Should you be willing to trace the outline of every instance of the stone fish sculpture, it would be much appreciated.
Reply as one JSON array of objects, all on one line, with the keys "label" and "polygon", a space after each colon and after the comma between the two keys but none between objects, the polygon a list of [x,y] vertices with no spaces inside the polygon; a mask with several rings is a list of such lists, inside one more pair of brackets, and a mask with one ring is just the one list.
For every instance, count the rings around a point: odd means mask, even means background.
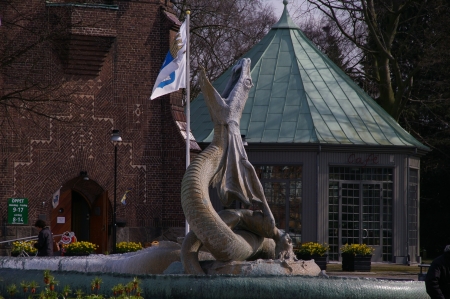
[{"label": "stone fish sculpture", "polygon": [[[198,155],[188,168],[183,178],[181,200],[183,210],[191,229],[183,241],[181,254],[181,258],[186,274],[205,274],[198,261],[198,253],[202,245],[213,255],[215,259],[222,262],[252,260],[260,258],[271,259],[275,258],[292,261],[296,260],[290,236],[275,226],[275,220],[266,200],[262,186],[252,165],[248,160],[241,138],[239,125],[243,110],[250,90],[253,85],[250,72],[251,59],[245,58],[240,60],[232,70],[232,74],[226,87],[222,94],[218,93],[208,80],[203,69],[200,78],[200,85],[214,125],[214,137],[210,145]],[[228,206],[236,200],[240,201],[245,209],[229,209],[216,213],[210,201],[208,189],[211,184],[218,189],[220,200],[224,206]],[[258,204],[262,210],[255,211],[248,209],[254,203]]]}]

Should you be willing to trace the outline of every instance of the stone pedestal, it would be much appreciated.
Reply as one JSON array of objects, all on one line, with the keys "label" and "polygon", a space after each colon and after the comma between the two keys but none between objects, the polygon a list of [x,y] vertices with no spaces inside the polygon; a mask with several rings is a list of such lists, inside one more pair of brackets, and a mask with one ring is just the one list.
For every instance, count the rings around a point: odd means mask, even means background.
[{"label": "stone pedestal", "polygon": [[[229,274],[241,276],[261,276],[268,275],[291,276],[301,275],[312,276],[319,276],[321,270],[317,264],[313,261],[284,261],[267,259],[267,260],[260,259],[255,261],[243,261],[221,262],[213,260],[207,261],[201,261],[200,264],[202,268],[207,275],[218,275]],[[164,274],[184,274],[184,270],[181,262],[173,262],[164,272]]]},{"label": "stone pedestal", "polygon": [[317,255],[306,255],[296,254],[296,257],[300,260],[311,260],[313,259],[317,265],[318,265],[321,270],[326,270],[327,261],[328,255],[321,255],[323,256]]},{"label": "stone pedestal", "polygon": [[260,259],[255,261],[245,261],[221,262],[215,261],[210,268],[204,269],[207,275],[228,274],[248,276],[257,275],[302,275],[317,276],[320,274],[321,270],[317,264],[313,260],[305,261],[301,260],[299,261],[295,261],[265,260]]}]

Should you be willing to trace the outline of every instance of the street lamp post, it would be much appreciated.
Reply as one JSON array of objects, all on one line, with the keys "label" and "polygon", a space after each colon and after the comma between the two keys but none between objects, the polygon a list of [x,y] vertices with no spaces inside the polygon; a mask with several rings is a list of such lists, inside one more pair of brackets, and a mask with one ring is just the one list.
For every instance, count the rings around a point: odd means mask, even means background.
[{"label": "street lamp post", "polygon": [[116,241],[117,243],[116,236],[116,230],[117,226],[116,219],[116,212],[117,190],[117,144],[123,140],[119,134],[119,130],[113,130],[112,132],[111,141],[113,142],[114,146],[114,194],[113,215],[112,219],[113,223],[113,253],[116,253]]}]

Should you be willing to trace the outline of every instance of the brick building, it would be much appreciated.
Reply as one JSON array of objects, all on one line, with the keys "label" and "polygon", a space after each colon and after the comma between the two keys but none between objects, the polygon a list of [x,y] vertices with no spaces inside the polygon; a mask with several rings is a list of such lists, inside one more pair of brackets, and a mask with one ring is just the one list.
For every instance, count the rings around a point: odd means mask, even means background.
[{"label": "brick building", "polygon": [[[172,238],[183,233],[185,220],[180,203],[180,187],[185,168],[185,117],[183,112],[181,91],[149,101],[152,88],[171,41],[181,24],[171,12],[170,1],[120,1],[14,0],[0,2],[0,55],[2,64],[0,70],[0,119],[2,124],[0,138],[0,193],[1,241],[36,234],[32,227],[35,221],[40,218],[50,223],[54,235],[68,230],[75,232],[79,240],[86,240],[100,245],[99,252],[110,251],[112,246],[111,229],[114,200],[114,174],[117,169],[117,187],[116,192],[118,233],[117,241],[133,241],[148,242],[162,236]],[[22,224],[13,221],[8,203],[9,198],[28,198],[28,221]],[[123,141],[115,145],[111,141],[112,129],[118,129]],[[60,200],[58,206],[52,207],[52,195],[60,188]],[[125,206],[119,200],[130,187]],[[27,112],[27,108],[50,116],[50,118]],[[115,168],[115,146],[117,146],[117,168]],[[199,149],[195,142],[191,142],[194,151]],[[14,95],[16,99],[5,99],[9,95]],[[6,104],[16,104],[15,109]],[[2,254],[8,254],[5,246]]]}]

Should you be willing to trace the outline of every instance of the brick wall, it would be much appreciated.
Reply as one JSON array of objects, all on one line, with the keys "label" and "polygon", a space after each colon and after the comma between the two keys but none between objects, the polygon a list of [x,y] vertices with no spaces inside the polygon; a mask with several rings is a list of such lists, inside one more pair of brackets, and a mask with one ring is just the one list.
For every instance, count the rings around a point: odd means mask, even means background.
[{"label": "brick wall", "polygon": [[[54,1],[50,6],[39,0],[25,1],[13,1],[18,12],[15,16],[7,4],[0,4],[0,14],[3,24],[0,28],[0,37],[6,37],[0,49],[3,56],[44,36],[48,39],[38,44],[0,73],[0,96],[6,92],[22,88],[25,82],[21,75],[29,75],[29,81],[48,87],[42,98],[59,99],[57,103],[43,103],[40,111],[53,117],[51,119],[25,113],[23,118],[19,112],[2,110],[0,117],[10,125],[2,127],[3,134],[0,138],[0,217],[7,218],[6,202],[9,197],[25,197],[29,199],[29,224],[33,225],[39,215],[45,215],[48,221],[51,213],[51,196],[58,188],[74,181],[81,171],[87,171],[89,178],[110,195],[108,199],[113,200],[114,188],[114,145],[110,142],[111,130],[119,129],[123,142],[118,145],[117,194],[118,202],[127,188],[133,188],[127,197],[127,205],[117,204],[117,219],[126,219],[128,227],[147,228],[184,227],[184,217],[180,203],[181,180],[185,169],[185,143],[173,116],[175,111],[181,111],[181,91],[149,101],[149,97],[162,62],[169,48],[170,40],[178,28],[163,12],[166,1],[137,2],[133,1],[93,1],[88,5],[63,5],[65,1]],[[30,30],[23,30],[12,24],[21,14],[29,16],[30,22],[21,21],[21,25]],[[24,93],[30,97],[43,93],[30,89]]]}]

